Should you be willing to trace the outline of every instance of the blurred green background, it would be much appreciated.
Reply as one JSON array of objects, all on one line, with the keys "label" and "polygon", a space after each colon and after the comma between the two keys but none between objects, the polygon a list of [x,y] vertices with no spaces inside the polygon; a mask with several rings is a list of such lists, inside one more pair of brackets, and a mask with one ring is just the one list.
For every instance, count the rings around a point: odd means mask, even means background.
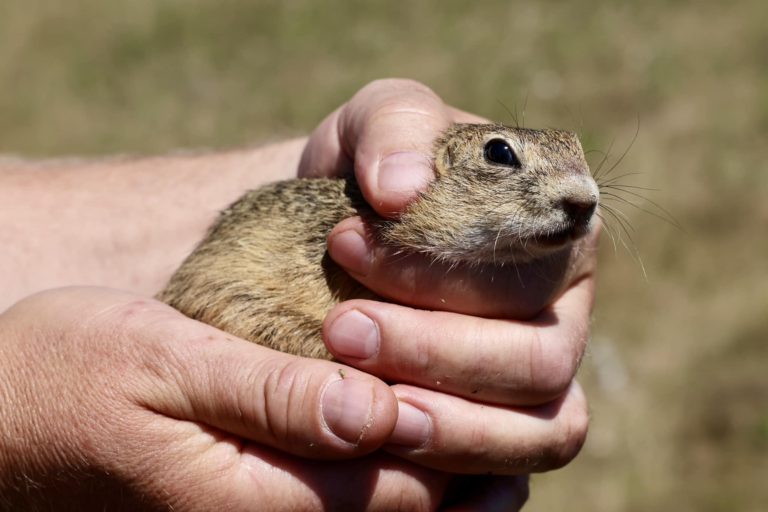
[{"label": "blurred green background", "polygon": [[[351,2],[192,0],[111,2],[84,0],[61,2],[3,0],[0,9],[0,153],[45,156],[167,152],[180,148],[225,148],[306,133],[368,80],[389,76],[411,77],[428,84],[452,105],[511,124],[510,111],[525,111],[525,125],[578,130],[586,150],[610,151],[612,163],[631,145],[615,174],[637,173],[622,182],[658,190],[641,192],[670,211],[683,229],[617,202],[633,226],[629,246],[640,254],[647,278],[635,254],[604,239],[592,345],[580,373],[593,409],[590,437],[579,458],[564,470],[535,477],[529,510],[610,511],[756,511],[768,508],[768,149],[768,4],[761,0],[735,2],[651,0],[645,2],[585,1],[564,3],[497,1]],[[595,151],[589,158],[596,165],[602,157]]]}]

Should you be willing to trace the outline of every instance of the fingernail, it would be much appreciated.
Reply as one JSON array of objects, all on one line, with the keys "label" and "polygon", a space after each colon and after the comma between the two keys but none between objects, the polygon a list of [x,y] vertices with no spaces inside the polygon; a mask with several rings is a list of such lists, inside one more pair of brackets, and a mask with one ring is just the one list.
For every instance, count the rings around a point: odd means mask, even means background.
[{"label": "fingernail", "polygon": [[429,158],[425,154],[414,152],[399,152],[388,155],[379,163],[378,184],[380,190],[387,192],[408,192],[425,190],[433,175]]},{"label": "fingernail", "polygon": [[350,229],[334,235],[329,241],[329,251],[331,251],[334,261],[350,272],[365,276],[370,272],[373,261],[372,253],[369,249],[366,241],[361,234],[353,229]]},{"label": "fingernail", "polygon": [[321,410],[323,419],[326,425],[336,436],[352,444],[358,444],[365,430],[371,423],[371,411],[374,393],[372,384],[351,378],[347,378],[335,381],[328,385],[321,399]]},{"label": "fingernail", "polygon": [[331,324],[328,334],[328,341],[332,347],[335,354],[362,359],[367,359],[375,355],[379,348],[379,332],[375,323],[367,316],[357,310],[353,309],[344,313]]},{"label": "fingernail", "polygon": [[417,408],[407,403],[399,402],[399,413],[397,422],[389,441],[392,444],[409,447],[420,447],[427,443],[431,435],[431,424],[427,415]]}]

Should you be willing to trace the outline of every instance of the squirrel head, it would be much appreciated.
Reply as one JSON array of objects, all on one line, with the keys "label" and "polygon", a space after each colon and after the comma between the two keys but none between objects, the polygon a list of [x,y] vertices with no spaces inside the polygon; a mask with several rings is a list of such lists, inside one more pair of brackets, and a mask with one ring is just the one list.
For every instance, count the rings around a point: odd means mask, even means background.
[{"label": "squirrel head", "polygon": [[500,124],[455,124],[435,141],[434,156],[435,181],[406,210],[397,221],[387,223],[383,232],[386,241],[448,261],[501,264],[514,262],[524,263],[563,249],[590,231],[599,198],[598,188],[590,172],[577,136],[570,132],[549,129],[541,130],[508,127]]}]

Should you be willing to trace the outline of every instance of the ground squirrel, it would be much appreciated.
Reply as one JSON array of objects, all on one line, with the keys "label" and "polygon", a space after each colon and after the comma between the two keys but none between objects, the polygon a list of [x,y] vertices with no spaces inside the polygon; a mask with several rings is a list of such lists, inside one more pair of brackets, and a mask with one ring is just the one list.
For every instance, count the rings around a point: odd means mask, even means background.
[{"label": "ground squirrel", "polygon": [[222,213],[205,238],[179,268],[158,298],[189,316],[246,339],[282,351],[309,357],[330,358],[321,338],[321,323],[329,310],[344,299],[377,298],[338,267],[326,254],[326,237],[336,223],[350,216],[361,215],[372,227],[377,239],[406,251],[457,264],[518,264],[547,256],[585,235],[590,229],[599,194],[576,134],[557,130],[535,130],[492,124],[455,124],[436,140],[433,154],[435,180],[395,221],[381,218],[366,204],[354,179],[298,179],[271,184],[248,193]]}]

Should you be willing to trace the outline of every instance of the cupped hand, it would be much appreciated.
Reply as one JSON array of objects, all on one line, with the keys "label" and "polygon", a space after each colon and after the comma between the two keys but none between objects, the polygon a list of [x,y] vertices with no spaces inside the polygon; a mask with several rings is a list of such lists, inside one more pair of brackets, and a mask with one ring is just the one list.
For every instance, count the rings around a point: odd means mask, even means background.
[{"label": "cupped hand", "polygon": [[545,471],[561,467],[576,456],[585,440],[588,426],[587,401],[574,377],[586,345],[593,281],[589,276],[578,281],[540,315],[528,322],[500,319],[488,319],[449,312],[419,310],[393,304],[361,300],[345,302],[334,309],[326,319],[324,333],[326,345],[339,360],[397,384],[393,388],[399,403],[399,417],[388,448],[392,452],[433,468],[460,473],[520,474],[531,471]]},{"label": "cupped hand", "polygon": [[160,302],[102,288],[69,288],[45,292],[23,300],[0,315],[0,395],[0,509],[161,510],[297,510],[346,507],[357,510],[434,509],[441,500],[450,476],[380,452],[365,456],[387,440],[395,424],[397,403],[389,387],[378,379],[338,363],[294,357],[257,346],[187,318]]},{"label": "cupped hand", "polygon": [[[577,244],[543,261],[501,267],[440,264],[420,255],[403,256],[376,242],[361,218],[350,218],[338,224],[328,238],[329,254],[358,281],[393,303],[357,300],[340,304],[328,315],[324,327],[325,344],[337,359],[393,383],[399,403],[399,419],[387,450],[429,466],[455,472],[517,474],[560,467],[578,453],[586,435],[588,420],[586,400],[574,378],[585,349],[594,294],[594,278],[599,227]],[[302,176],[336,176],[353,171],[367,201],[381,216],[396,217],[433,179],[430,155],[434,139],[453,122],[484,122],[483,119],[445,105],[435,93],[421,84],[405,80],[384,80],[370,83],[320,125],[305,147],[300,168]]]}]

